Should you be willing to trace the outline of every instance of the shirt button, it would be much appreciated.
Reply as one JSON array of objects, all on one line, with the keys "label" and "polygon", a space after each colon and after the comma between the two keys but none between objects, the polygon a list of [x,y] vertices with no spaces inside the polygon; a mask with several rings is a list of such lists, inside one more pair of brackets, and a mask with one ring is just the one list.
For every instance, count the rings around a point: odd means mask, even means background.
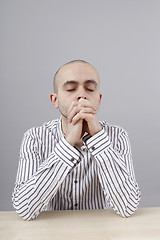
[{"label": "shirt button", "polygon": [[74,158],[71,158],[71,161],[74,161]]},{"label": "shirt button", "polygon": [[77,181],[76,179],[74,182],[75,184],[79,182]]},{"label": "shirt button", "polygon": [[77,203],[73,205],[76,207],[79,205]]},{"label": "shirt button", "polygon": [[92,148],[93,152],[95,149],[94,145]]}]

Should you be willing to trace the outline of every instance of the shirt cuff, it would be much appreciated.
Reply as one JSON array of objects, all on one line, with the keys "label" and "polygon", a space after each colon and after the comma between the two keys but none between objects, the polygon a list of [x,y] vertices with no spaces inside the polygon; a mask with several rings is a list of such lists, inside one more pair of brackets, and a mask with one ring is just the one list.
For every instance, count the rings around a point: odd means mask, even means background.
[{"label": "shirt cuff", "polygon": [[104,129],[102,129],[102,130],[93,136],[86,138],[87,139],[86,142],[84,138],[85,144],[92,155],[94,155],[94,156],[98,154],[103,151],[111,145],[111,141],[110,141],[109,137]]},{"label": "shirt cuff", "polygon": [[60,142],[56,144],[55,152],[58,157],[68,165],[71,167],[72,167],[77,164],[80,160],[80,153],[72,146],[66,141],[64,137],[59,141]]}]

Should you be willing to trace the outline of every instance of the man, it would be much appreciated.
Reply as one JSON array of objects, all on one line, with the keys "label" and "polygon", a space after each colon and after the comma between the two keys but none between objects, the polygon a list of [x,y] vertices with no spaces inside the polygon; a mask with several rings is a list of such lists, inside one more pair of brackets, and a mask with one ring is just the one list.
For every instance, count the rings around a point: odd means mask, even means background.
[{"label": "man", "polygon": [[135,178],[132,162],[130,145],[126,131],[119,127],[109,125],[105,121],[99,122],[96,115],[101,101],[102,95],[99,91],[99,86],[100,82],[98,73],[92,65],[82,60],[77,60],[64,64],[56,73],[54,79],[54,93],[50,96],[53,106],[60,110],[61,116],[60,120],[54,120],[44,124],[40,127],[33,128],[25,133],[21,147],[19,164],[15,188],[13,194],[13,204],[17,212],[23,219],[30,220],[36,218],[41,211],[48,210],[89,209],[100,209],[113,208],[114,211],[124,217],[127,217],[134,213],[137,208],[140,198],[140,191]]}]

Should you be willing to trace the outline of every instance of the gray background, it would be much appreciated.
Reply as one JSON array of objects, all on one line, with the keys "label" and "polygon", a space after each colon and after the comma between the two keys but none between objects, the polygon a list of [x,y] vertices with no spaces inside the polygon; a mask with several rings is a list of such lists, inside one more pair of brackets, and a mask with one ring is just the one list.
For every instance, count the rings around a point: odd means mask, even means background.
[{"label": "gray background", "polygon": [[20,147],[24,132],[34,126],[38,126],[47,121],[59,117],[59,112],[54,109],[50,102],[49,96],[52,91],[52,81],[55,71],[65,62],[75,59],[83,59],[92,63],[99,72],[101,80],[101,90],[103,94],[102,104],[99,113],[99,119],[106,119],[108,123],[121,126],[127,130],[131,141],[136,177],[142,192],[141,207],[160,206],[160,177],[159,173],[160,165],[159,153],[160,145],[159,139],[160,133],[159,95],[160,67],[160,1],[152,0],[83,0],[79,1],[73,0],[0,0],[0,46],[1,50],[0,59],[0,79],[1,83],[0,104],[1,108],[0,125],[0,210],[12,210],[11,195],[15,183]]}]

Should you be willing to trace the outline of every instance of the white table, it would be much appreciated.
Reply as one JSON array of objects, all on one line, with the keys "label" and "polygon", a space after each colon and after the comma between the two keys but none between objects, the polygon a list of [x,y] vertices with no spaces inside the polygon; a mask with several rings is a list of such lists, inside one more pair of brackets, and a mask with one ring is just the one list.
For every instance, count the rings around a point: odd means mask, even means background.
[{"label": "white table", "polygon": [[78,210],[60,211],[44,212],[39,215],[37,219],[30,221],[25,221],[20,218],[15,212],[0,212],[0,240],[46,240],[50,239],[55,240],[63,240],[61,239],[70,240],[91,240],[113,240],[126,240],[124,239],[131,240],[129,239],[138,240],[160,240],[160,207],[157,208],[141,208],[136,211],[131,217],[127,218],[123,218],[117,215],[111,210]]}]

